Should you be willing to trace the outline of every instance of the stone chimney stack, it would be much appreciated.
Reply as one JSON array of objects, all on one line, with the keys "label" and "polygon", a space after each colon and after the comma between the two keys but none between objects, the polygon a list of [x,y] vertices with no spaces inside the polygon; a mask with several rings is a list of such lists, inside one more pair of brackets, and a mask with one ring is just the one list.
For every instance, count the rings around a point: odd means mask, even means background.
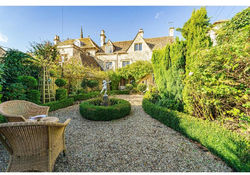
[{"label": "stone chimney stack", "polygon": [[169,30],[169,36],[175,37],[174,36],[174,27],[170,27]]},{"label": "stone chimney stack", "polygon": [[105,44],[105,40],[106,36],[105,35],[105,31],[103,30],[101,30],[100,38],[101,40],[101,47]]},{"label": "stone chimney stack", "polygon": [[138,33],[143,39],[144,33],[143,29],[139,29]]},{"label": "stone chimney stack", "polygon": [[60,39],[58,35],[55,35],[54,40],[54,45],[55,45],[59,44],[57,43],[60,42]]}]

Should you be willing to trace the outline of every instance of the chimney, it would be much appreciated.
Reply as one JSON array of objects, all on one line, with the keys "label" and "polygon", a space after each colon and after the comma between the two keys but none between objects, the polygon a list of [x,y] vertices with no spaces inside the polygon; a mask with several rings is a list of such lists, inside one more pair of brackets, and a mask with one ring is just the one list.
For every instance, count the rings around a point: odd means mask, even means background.
[{"label": "chimney", "polygon": [[170,27],[169,30],[169,36],[175,37],[174,36],[174,27]]},{"label": "chimney", "polygon": [[55,35],[54,40],[54,45],[55,45],[59,44],[57,43],[60,42],[60,39],[58,35]]},{"label": "chimney", "polygon": [[105,31],[103,30],[101,30],[101,35],[100,33],[101,38],[100,36],[101,40],[101,47],[105,44],[105,40],[106,36],[105,35]]},{"label": "chimney", "polygon": [[143,29],[139,29],[138,34],[143,38],[144,33]]}]

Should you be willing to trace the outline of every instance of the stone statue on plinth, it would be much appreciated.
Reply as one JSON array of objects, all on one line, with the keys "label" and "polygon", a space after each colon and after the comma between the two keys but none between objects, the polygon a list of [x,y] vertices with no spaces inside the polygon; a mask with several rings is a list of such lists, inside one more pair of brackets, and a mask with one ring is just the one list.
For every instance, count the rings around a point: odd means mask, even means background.
[{"label": "stone statue on plinth", "polygon": [[101,90],[100,94],[102,94],[104,90],[103,101],[104,101],[103,105],[105,106],[108,106],[108,101],[109,103],[107,92],[107,87],[110,82],[111,84],[111,81],[107,82],[106,80],[103,80],[102,86],[102,90]]}]

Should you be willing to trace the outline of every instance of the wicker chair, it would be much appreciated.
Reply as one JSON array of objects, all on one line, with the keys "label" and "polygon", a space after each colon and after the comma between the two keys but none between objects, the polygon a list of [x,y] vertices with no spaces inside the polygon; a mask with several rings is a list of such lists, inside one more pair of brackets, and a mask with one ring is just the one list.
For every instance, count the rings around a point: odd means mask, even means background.
[{"label": "wicker chair", "polygon": [[56,160],[59,154],[63,151],[64,155],[66,150],[65,141],[64,135],[66,127],[70,121],[68,118],[64,123],[44,122],[13,122],[2,124],[0,124],[0,139],[4,146],[11,155],[9,163],[7,170],[9,172],[21,172],[32,171],[51,172],[53,169]]},{"label": "wicker chair", "polygon": [[0,114],[1,114],[6,118],[8,122],[21,122],[25,121],[30,118],[28,117],[45,114],[43,115],[48,115],[49,107],[45,106],[40,106],[34,103],[22,100],[15,100],[11,101],[8,101],[0,104]]}]

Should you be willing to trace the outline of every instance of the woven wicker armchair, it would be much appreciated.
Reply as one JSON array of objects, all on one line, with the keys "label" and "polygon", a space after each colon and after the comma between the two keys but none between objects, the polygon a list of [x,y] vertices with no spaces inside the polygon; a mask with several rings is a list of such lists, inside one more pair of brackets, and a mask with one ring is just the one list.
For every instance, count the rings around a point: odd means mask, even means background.
[{"label": "woven wicker armchair", "polygon": [[63,151],[65,156],[66,149],[64,135],[66,127],[70,121],[70,118],[63,123],[45,122],[13,122],[2,124],[0,124],[0,139],[6,149],[7,149],[11,156],[7,170],[9,172],[21,172],[32,171],[51,172],[53,169],[56,160],[59,154]]},{"label": "woven wicker armchair", "polygon": [[6,118],[8,122],[21,122],[26,121],[30,117],[38,115],[48,115],[49,107],[45,106],[40,106],[34,103],[22,100],[11,100],[13,101],[8,101],[0,104],[0,114],[1,114]]}]

